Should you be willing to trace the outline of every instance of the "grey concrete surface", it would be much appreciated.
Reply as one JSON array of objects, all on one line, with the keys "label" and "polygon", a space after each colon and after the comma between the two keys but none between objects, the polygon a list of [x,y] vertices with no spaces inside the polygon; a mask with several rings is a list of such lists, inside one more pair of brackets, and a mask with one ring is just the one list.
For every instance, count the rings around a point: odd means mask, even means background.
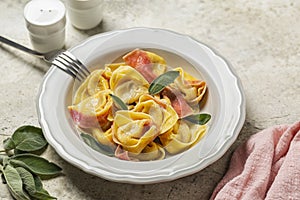
[{"label": "grey concrete surface", "polygon": [[[48,147],[45,157],[58,164],[63,168],[64,175],[44,182],[46,189],[59,199],[84,199],[88,200],[99,199],[131,199],[168,199],[173,200],[190,199],[208,199],[216,185],[226,171],[230,157],[235,148],[253,134],[267,127],[278,124],[290,124],[300,119],[300,1],[265,0],[240,1],[234,0],[163,0],[104,0],[103,22],[96,28],[86,31],[80,31],[67,24],[66,47],[71,47],[92,35],[108,31],[132,27],[155,27],[168,29],[189,35],[211,46],[227,59],[232,65],[243,83],[247,104],[246,121],[237,140],[222,158],[210,166],[195,174],[170,182],[146,185],[136,185],[111,182],[88,174],[74,167],[60,158],[52,148]],[[16,128],[24,124],[39,125],[38,122],[35,102],[39,86],[48,67],[43,61],[6,46],[0,44],[0,147],[5,138],[11,135]],[[0,0],[0,34],[11,38],[25,45],[31,46],[23,17],[23,9],[28,0]],[[0,184],[0,200],[7,200],[12,199],[7,189],[6,185]]]}]

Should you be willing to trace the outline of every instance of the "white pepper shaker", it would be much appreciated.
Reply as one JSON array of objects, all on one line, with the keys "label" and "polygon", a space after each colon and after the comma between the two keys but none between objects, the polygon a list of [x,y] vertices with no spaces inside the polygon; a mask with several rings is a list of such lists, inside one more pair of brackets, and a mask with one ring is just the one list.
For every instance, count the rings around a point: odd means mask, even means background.
[{"label": "white pepper shaker", "polygon": [[26,5],[24,9],[24,16],[32,45],[34,49],[38,51],[43,53],[48,52],[54,50],[63,48],[65,41],[66,10],[64,5],[61,1],[57,0],[30,0]]},{"label": "white pepper shaker", "polygon": [[102,20],[103,4],[103,0],[68,0],[66,1],[67,5],[67,12],[70,20],[73,26],[79,29],[84,30],[90,29],[96,27]]}]

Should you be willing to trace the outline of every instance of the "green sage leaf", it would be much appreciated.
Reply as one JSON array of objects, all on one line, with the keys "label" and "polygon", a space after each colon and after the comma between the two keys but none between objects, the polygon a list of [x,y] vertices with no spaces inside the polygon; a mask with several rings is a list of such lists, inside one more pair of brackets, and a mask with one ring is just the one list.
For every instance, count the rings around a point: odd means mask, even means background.
[{"label": "green sage leaf", "polygon": [[[14,149],[14,154],[16,155],[20,154],[29,153],[27,151],[23,151],[18,149]],[[34,152],[29,152],[32,153]]]},{"label": "green sage leaf", "polygon": [[22,180],[23,184],[23,185],[25,189],[29,194],[34,193],[36,192],[35,183],[33,176],[29,171],[22,167],[18,167],[14,168],[16,169],[20,176]]},{"label": "green sage leaf", "polygon": [[42,175],[47,176],[56,175],[61,172],[62,169],[57,165],[53,163],[52,163],[45,159],[41,157],[37,156],[33,154],[20,154],[11,158],[9,162],[14,166],[17,167],[23,167],[28,170],[37,175]]},{"label": "green sage leaf", "polygon": [[35,199],[44,200],[51,200],[56,199],[58,198],[49,195],[47,191],[43,190],[45,191],[38,191],[34,194],[30,195],[31,196],[35,198]]},{"label": "green sage leaf", "polygon": [[39,176],[33,175],[33,176],[35,183],[35,187],[37,191],[42,191],[43,190],[43,186],[41,178]]},{"label": "green sage leaf", "polygon": [[15,199],[22,200],[30,200],[30,197],[24,192],[23,187],[23,183],[21,178],[19,174],[16,169],[12,166],[11,165],[8,165],[4,168],[3,172],[6,182],[12,195]]},{"label": "green sage leaf", "polygon": [[93,149],[94,149],[94,150],[109,156],[114,156],[114,154],[113,150],[109,147],[105,145],[100,144],[95,138],[90,135],[82,133],[81,132],[81,136],[84,142]]},{"label": "green sage leaf", "polygon": [[[40,196],[44,195],[44,198],[41,199],[48,199],[46,198],[53,199],[57,199],[54,197],[50,196],[48,192],[43,188],[43,185],[41,180],[40,177],[33,174],[33,176],[35,183],[36,192],[35,196],[34,194],[35,198],[40,199],[36,196]],[[41,194],[42,193],[44,194]]]},{"label": "green sage leaf", "polygon": [[196,114],[185,117],[184,119],[187,120],[192,123],[202,125],[206,124],[211,118],[211,115],[209,114],[203,113],[201,114]]},{"label": "green sage leaf", "polygon": [[128,108],[126,104],[122,101],[123,100],[118,97],[112,94],[109,94],[112,98],[115,104],[117,104],[117,107],[120,109],[124,110],[128,110]]},{"label": "green sage leaf", "polygon": [[4,148],[6,151],[10,150],[15,149],[16,146],[14,142],[11,138],[8,138],[4,140],[3,143]]},{"label": "green sage leaf", "polygon": [[43,135],[41,128],[36,127],[32,126],[22,126],[16,130],[12,136],[12,139],[14,143],[16,146],[15,148],[19,150],[29,152],[36,151],[41,149],[47,145],[47,142]]},{"label": "green sage leaf", "polygon": [[38,176],[36,176],[30,173],[29,171],[22,167],[17,167],[16,169],[18,172],[23,182],[23,186],[30,196],[36,199],[48,200],[57,198],[50,196],[48,192],[45,190],[43,188],[41,181]]},{"label": "green sage leaf", "polygon": [[148,92],[152,95],[157,94],[162,91],[165,87],[174,82],[174,80],[178,77],[180,73],[177,71],[169,71],[159,76],[154,80],[152,82],[149,87]]}]

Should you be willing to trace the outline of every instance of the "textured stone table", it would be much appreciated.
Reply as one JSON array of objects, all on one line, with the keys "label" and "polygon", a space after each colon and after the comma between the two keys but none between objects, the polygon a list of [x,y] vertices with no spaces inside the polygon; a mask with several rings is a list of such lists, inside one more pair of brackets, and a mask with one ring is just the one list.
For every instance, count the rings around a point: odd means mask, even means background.
[{"label": "textured stone table", "polygon": [[[88,31],[81,31],[74,28],[68,22],[67,27],[66,47],[69,48],[92,35],[108,31],[132,27],[156,27],[168,29],[189,35],[211,46],[229,60],[243,83],[247,104],[247,112],[245,124],[237,140],[225,155],[219,160],[205,169],[193,175],[170,182],[147,185],[135,185],[110,182],[88,174],[74,167],[60,158],[52,148],[48,147],[45,157],[59,164],[63,169],[64,175],[57,178],[45,181],[45,187],[53,195],[61,199],[172,199],[208,199],[212,191],[227,169],[230,156],[234,149],[251,135],[262,129],[277,124],[292,123],[300,119],[300,5],[299,1],[261,0],[244,1],[176,0],[154,1],[138,0],[134,1],[118,0],[106,0],[103,22],[97,27]],[[49,66],[42,61],[6,46],[0,45],[0,142],[10,135],[19,126],[25,124],[32,124],[38,126],[36,107],[36,98],[40,83]],[[0,0],[0,34],[11,38],[25,45],[31,46],[23,18],[23,8],[28,0]],[[12,199],[5,185],[0,184],[0,200]]]}]

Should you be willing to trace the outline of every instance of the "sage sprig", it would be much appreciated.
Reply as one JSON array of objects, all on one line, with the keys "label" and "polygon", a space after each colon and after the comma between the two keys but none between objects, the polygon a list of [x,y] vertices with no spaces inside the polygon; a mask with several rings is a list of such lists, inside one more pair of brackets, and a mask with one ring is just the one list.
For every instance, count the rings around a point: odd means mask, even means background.
[{"label": "sage sprig", "polygon": [[184,118],[186,120],[190,122],[195,124],[202,125],[206,124],[211,118],[211,115],[206,113],[202,113],[200,114],[196,114],[190,115]]},{"label": "sage sprig", "polygon": [[152,81],[148,90],[149,94],[153,95],[156,94],[157,94],[162,91],[165,87],[174,82],[174,80],[178,77],[180,73],[177,71],[169,71],[163,74],[162,74]]},{"label": "sage sprig", "polygon": [[128,110],[128,108],[126,104],[122,101],[123,100],[119,98],[119,97],[112,94],[109,94],[112,98],[114,102],[118,108],[124,110]]},{"label": "sage sprig", "polygon": [[58,166],[41,157],[36,155],[37,151],[45,150],[47,143],[40,128],[32,126],[22,126],[15,131],[11,137],[4,140],[3,143],[4,150],[2,152],[6,152],[6,155],[0,155],[0,173],[2,178],[2,182],[7,185],[12,196],[16,199],[20,200],[41,199],[45,200],[56,199],[56,198],[50,195],[43,187],[41,177],[45,178],[46,177],[50,178],[60,173],[62,169]]}]

